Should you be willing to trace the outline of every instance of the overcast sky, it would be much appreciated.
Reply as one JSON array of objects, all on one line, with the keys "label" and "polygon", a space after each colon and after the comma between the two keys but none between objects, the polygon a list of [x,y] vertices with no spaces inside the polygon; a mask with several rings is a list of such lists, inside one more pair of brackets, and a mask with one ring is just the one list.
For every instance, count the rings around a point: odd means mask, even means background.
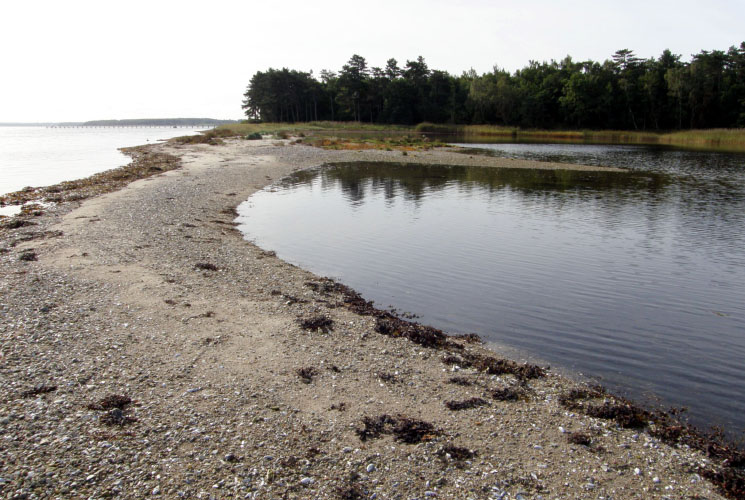
[{"label": "overcast sky", "polygon": [[93,1],[4,1],[0,21],[0,122],[60,121],[168,117],[242,118],[241,99],[249,80],[256,71],[285,67],[317,73],[322,69],[338,70],[354,53],[364,56],[370,66],[384,66],[387,58],[396,58],[401,66],[422,54],[430,68],[458,74],[473,67],[479,73],[490,71],[494,65],[513,71],[533,60],[559,60],[569,54],[576,60],[606,60],[618,49],[630,48],[640,57],[657,57],[666,47],[686,60],[701,50],[726,49],[745,40],[745,0],[672,1],[538,0],[511,1],[493,0],[382,0],[362,3],[350,1],[161,0]]}]

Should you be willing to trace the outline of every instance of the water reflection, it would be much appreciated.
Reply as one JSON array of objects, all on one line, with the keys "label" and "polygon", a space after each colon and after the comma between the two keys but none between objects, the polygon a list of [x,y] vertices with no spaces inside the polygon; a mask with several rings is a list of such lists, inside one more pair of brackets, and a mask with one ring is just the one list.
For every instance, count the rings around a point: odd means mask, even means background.
[{"label": "water reflection", "polygon": [[670,181],[666,175],[638,172],[634,173],[598,171],[525,169],[521,168],[480,168],[460,166],[420,165],[389,163],[355,163],[351,169],[349,164],[333,164],[321,170],[302,171],[281,181],[281,185],[286,188],[311,182],[320,176],[323,189],[340,189],[352,205],[358,205],[368,195],[374,197],[382,193],[386,199],[392,199],[399,195],[408,200],[418,200],[452,186],[466,192],[476,190],[494,193],[507,188],[529,195],[561,194],[565,195],[569,192],[580,197],[597,197],[597,191],[606,191],[612,195],[638,193],[643,189],[645,196],[653,196],[668,185]]},{"label": "water reflection", "polygon": [[735,429],[745,427],[745,390],[740,383],[745,373],[741,361],[745,356],[745,231],[745,199],[741,189],[721,189],[717,175],[687,176],[671,167],[619,173],[359,163],[334,165],[297,173],[271,191],[258,192],[239,208],[242,231],[264,248],[276,250],[281,257],[321,274],[338,277],[377,303],[420,314],[423,321],[451,331],[476,332],[489,339],[533,353],[549,362],[601,378],[608,386],[637,398],[653,393],[668,404],[690,407],[694,422],[716,422]]}]

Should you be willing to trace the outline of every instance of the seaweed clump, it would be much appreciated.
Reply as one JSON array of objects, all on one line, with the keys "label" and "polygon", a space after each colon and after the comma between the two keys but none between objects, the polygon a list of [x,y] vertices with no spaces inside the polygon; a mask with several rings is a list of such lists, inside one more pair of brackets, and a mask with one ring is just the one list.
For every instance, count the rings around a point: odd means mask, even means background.
[{"label": "seaweed clump", "polygon": [[592,443],[592,439],[589,433],[579,431],[568,434],[567,439],[569,443],[578,445],[587,446],[589,447]]},{"label": "seaweed clump", "polygon": [[424,421],[403,416],[392,417],[386,414],[375,417],[364,417],[362,421],[362,427],[355,430],[361,441],[365,441],[378,438],[384,434],[388,434],[393,435],[396,440],[408,444],[414,444],[430,440],[441,433],[431,423]]},{"label": "seaweed clump", "polygon": [[19,259],[20,261],[24,261],[28,262],[37,261],[38,259],[37,254],[32,250],[26,250],[20,254]]},{"label": "seaweed clump", "polygon": [[471,459],[476,456],[476,452],[465,447],[460,447],[449,443],[442,447],[436,454],[443,460],[452,460],[459,462]]},{"label": "seaweed clump", "polygon": [[491,394],[492,398],[498,401],[516,401],[524,397],[524,392],[522,389],[513,387],[504,387],[493,390]]},{"label": "seaweed clump", "polygon": [[105,411],[113,409],[124,409],[133,402],[130,397],[125,395],[109,395],[96,402],[87,405],[88,409],[99,411]]},{"label": "seaweed clump", "polygon": [[35,397],[39,395],[49,393],[57,390],[57,386],[49,385],[38,385],[33,388],[22,392],[20,397],[27,398]]},{"label": "seaweed clump", "polygon": [[448,383],[461,386],[470,386],[474,385],[472,381],[465,377],[457,376],[453,376],[448,379],[447,383]]},{"label": "seaweed clump", "polygon": [[195,269],[210,271],[218,271],[218,267],[215,265],[211,263],[205,262],[200,262],[195,264]]},{"label": "seaweed clump", "polygon": [[460,355],[449,354],[442,358],[442,362],[448,365],[457,365],[466,368],[471,367],[491,375],[496,375],[511,374],[521,380],[534,379],[544,377],[547,373],[542,367],[528,363],[520,364],[515,361],[472,353],[464,353]]},{"label": "seaweed clump", "polygon": [[702,475],[718,488],[722,494],[728,498],[735,499],[740,499],[745,498],[745,473],[729,467],[725,467],[718,471],[708,470],[703,471]]},{"label": "seaweed clump", "polygon": [[376,319],[375,331],[384,335],[395,337],[404,337],[417,344],[428,347],[440,348],[450,344],[446,334],[440,330],[430,326],[404,320],[391,316]]},{"label": "seaweed clump", "polygon": [[302,382],[308,384],[312,382],[314,377],[318,374],[318,370],[313,367],[306,367],[302,368],[298,368],[296,371],[297,375],[300,377]]},{"label": "seaweed clump", "polygon": [[[608,395],[602,387],[597,386],[589,388],[575,388],[559,396],[559,403],[569,409],[582,412],[590,416],[616,421],[619,426],[626,428],[649,428],[649,434],[670,445],[682,444],[698,450],[711,458],[722,460],[717,470],[708,468],[701,471],[701,475],[714,484],[725,497],[734,499],[745,498],[745,472],[742,468],[745,464],[745,452],[737,445],[728,441],[721,430],[710,432],[703,432],[689,424],[681,423],[671,415],[678,412],[647,411],[622,398],[614,397],[608,400]],[[605,398],[602,404],[594,404],[585,400]]]},{"label": "seaweed clump", "polygon": [[643,428],[647,426],[653,415],[649,412],[624,399],[616,398],[612,401],[607,400],[600,404],[592,404],[584,400],[606,397],[605,391],[600,386],[587,389],[573,389],[559,396],[559,403],[571,410],[580,411],[589,416],[609,420],[613,420],[622,428]]},{"label": "seaweed clump", "polygon": [[363,500],[367,497],[362,489],[359,485],[354,484],[350,484],[345,486],[338,489],[337,494],[339,500]]},{"label": "seaweed clump", "polygon": [[319,315],[306,318],[301,318],[297,320],[301,328],[305,330],[316,331],[320,330],[324,333],[329,333],[333,328],[334,324],[332,319],[327,316],[323,315]]},{"label": "seaweed clump", "polygon": [[103,424],[111,426],[124,426],[138,421],[137,419],[127,414],[127,410],[132,401],[130,397],[125,395],[109,395],[96,402],[88,404],[86,408],[97,411],[103,411],[107,412],[99,419]]},{"label": "seaweed clump", "polygon": [[454,400],[445,402],[445,406],[452,411],[456,411],[475,408],[488,405],[489,403],[485,400],[481,398],[474,397],[466,400],[460,401],[456,401]]}]

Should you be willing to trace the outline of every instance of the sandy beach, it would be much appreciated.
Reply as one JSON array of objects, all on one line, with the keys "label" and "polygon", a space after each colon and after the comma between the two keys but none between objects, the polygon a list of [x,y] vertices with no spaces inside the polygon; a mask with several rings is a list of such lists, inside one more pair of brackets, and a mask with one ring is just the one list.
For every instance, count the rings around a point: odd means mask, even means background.
[{"label": "sandy beach", "polygon": [[134,156],[164,154],[181,167],[130,183],[121,189],[83,200],[71,199],[0,231],[0,498],[161,498],[500,499],[658,499],[723,498],[704,476],[720,469],[720,461],[686,445],[671,446],[631,422],[590,416],[582,408],[616,401],[609,395],[576,391],[578,383],[557,374],[509,362],[470,339],[431,337],[432,332],[370,313],[350,290],[285,262],[244,240],[234,226],[235,208],[256,191],[294,171],[336,161],[384,161],[536,168],[597,168],[464,155],[443,148],[403,154],[399,151],[329,151],[286,141],[229,139],[221,146],[161,144],[139,150]]}]

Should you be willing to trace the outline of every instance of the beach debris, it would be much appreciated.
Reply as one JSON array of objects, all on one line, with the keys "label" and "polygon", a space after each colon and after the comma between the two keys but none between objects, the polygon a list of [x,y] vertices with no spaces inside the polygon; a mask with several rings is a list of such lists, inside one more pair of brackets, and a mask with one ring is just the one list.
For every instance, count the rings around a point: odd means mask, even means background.
[{"label": "beach debris", "polygon": [[320,283],[309,281],[305,281],[304,285],[314,291],[327,295],[335,291],[334,281],[323,281]]},{"label": "beach debris", "polygon": [[180,145],[193,144],[205,144],[213,146],[223,145],[224,143],[222,138],[240,135],[228,129],[213,129],[194,135],[182,136],[173,138],[169,140],[169,143],[182,144]]},{"label": "beach debris", "polygon": [[285,305],[293,305],[297,303],[299,303],[304,304],[309,302],[308,300],[299,298],[289,294],[281,293],[282,297],[286,299]]},{"label": "beach debris", "polygon": [[337,496],[339,500],[362,500],[368,497],[367,496],[360,486],[356,484],[350,484],[337,489]]},{"label": "beach debris", "polygon": [[454,338],[463,340],[467,343],[478,344],[482,344],[483,341],[479,335],[474,333],[468,333],[466,334],[456,334],[451,336]]},{"label": "beach debris", "polygon": [[573,388],[559,395],[558,401],[562,405],[568,408],[573,409],[578,406],[577,401],[581,400],[601,398],[605,397],[606,395],[605,389],[600,386],[593,386],[591,387]]},{"label": "beach debris", "polygon": [[466,360],[456,355],[450,354],[443,357],[442,360],[443,363],[449,366],[461,366],[466,364]]},{"label": "beach debris", "polygon": [[[702,475],[715,485],[723,495],[729,498],[742,498],[745,493],[745,473],[742,469],[745,464],[745,453],[738,444],[729,442],[724,435],[723,431],[715,429],[709,432],[703,432],[689,424],[683,424],[673,417],[679,410],[669,412],[657,411],[651,412],[643,409],[622,398],[608,395],[604,388],[597,386],[586,388],[574,388],[560,395],[558,399],[560,404],[569,409],[581,412],[593,417],[613,420],[622,428],[640,428],[649,427],[649,434],[669,444],[682,444],[701,451],[709,457],[721,460],[719,469],[708,468],[702,471]],[[603,398],[603,402],[599,404],[586,401]]]},{"label": "beach debris", "polygon": [[441,330],[428,326],[413,322],[403,320],[391,316],[386,318],[379,318],[376,320],[375,331],[379,333],[393,337],[404,337],[419,345],[426,347],[442,347],[448,343],[447,337]]},{"label": "beach debris", "polygon": [[511,374],[520,379],[532,379],[544,377],[546,373],[544,369],[536,365],[526,363],[520,364],[511,360],[489,356],[466,354],[465,357],[468,362],[468,366],[473,367],[480,371],[493,375]]},{"label": "beach debris", "polygon": [[298,318],[298,322],[301,328],[305,330],[314,331],[320,330],[324,333],[328,333],[333,330],[334,323],[332,319],[324,315],[317,315],[305,318]]},{"label": "beach debris", "polygon": [[261,259],[267,257],[276,257],[276,252],[274,251],[262,251],[257,257],[257,259]]},{"label": "beach debris", "polygon": [[[559,396],[559,401],[563,406],[576,411],[580,411],[589,416],[609,420],[615,420],[620,427],[627,428],[642,428],[647,426],[652,416],[651,413],[621,398],[612,398],[612,401],[607,399],[607,395],[602,387],[593,387],[589,388],[574,388]],[[606,398],[602,403],[598,404],[589,403],[587,399]]]},{"label": "beach debris", "polygon": [[510,386],[496,389],[491,393],[492,398],[498,401],[516,401],[521,399],[525,396],[525,392],[523,389]]},{"label": "beach debris", "polygon": [[473,382],[469,379],[467,377],[457,376],[453,376],[455,377],[451,377],[447,380],[447,384],[448,383],[461,386],[472,386]]},{"label": "beach debris", "polygon": [[124,426],[138,421],[135,417],[129,416],[126,412],[132,400],[129,396],[112,394],[103,398],[96,402],[88,404],[87,408],[91,410],[107,412],[99,418],[102,424],[112,426]]},{"label": "beach debris", "polygon": [[49,393],[57,390],[57,385],[38,385],[30,389],[22,392],[20,397],[27,398],[35,397],[39,395]]},{"label": "beach debris", "polygon": [[437,455],[444,461],[454,460],[452,461],[460,462],[474,458],[477,454],[476,452],[468,448],[458,446],[448,443],[438,450]]},{"label": "beach debris", "polygon": [[303,367],[296,370],[297,375],[300,377],[302,382],[308,384],[312,383],[314,376],[318,375],[318,370],[313,367]]},{"label": "beach debris", "polygon": [[375,417],[364,416],[362,422],[362,428],[357,428],[356,432],[361,441],[366,441],[369,439],[374,439],[380,437],[381,434],[390,434],[394,425],[396,424],[396,420],[392,417],[386,414]]},{"label": "beach debris", "polygon": [[105,411],[116,408],[117,409],[123,409],[132,403],[132,399],[126,395],[117,395],[113,394],[103,398],[96,402],[88,404],[87,408],[91,410],[101,411]]},{"label": "beach debris", "polygon": [[123,426],[127,425],[131,423],[138,422],[136,418],[125,414],[124,410],[117,408],[113,408],[100,418],[101,423],[111,426]]},{"label": "beach debris", "polygon": [[218,271],[218,267],[215,265],[211,263],[205,262],[197,262],[194,267],[197,269],[201,270],[214,271]]},{"label": "beach debris", "polygon": [[464,353],[457,355],[451,353],[442,358],[443,363],[449,365],[455,365],[464,368],[471,367],[483,372],[493,375],[511,374],[522,380],[538,378],[544,377],[546,373],[544,369],[536,365],[526,363],[520,364],[511,360],[478,354],[470,353]]},{"label": "beach debris", "polygon": [[457,401],[453,400],[445,402],[445,406],[452,411],[456,411],[475,408],[488,405],[489,403],[485,400],[481,398],[476,397],[468,399],[461,401]]},{"label": "beach debris", "polygon": [[30,262],[31,261],[37,261],[38,259],[37,255],[34,250],[29,249],[31,250],[25,250],[18,256],[19,260],[24,261]]},{"label": "beach debris", "polygon": [[401,415],[394,417],[385,414],[375,417],[363,417],[361,428],[357,428],[356,432],[361,441],[377,438],[384,434],[392,434],[396,440],[409,444],[415,444],[424,441],[428,441],[442,433],[430,423],[417,419],[411,418]]},{"label": "beach debris", "polygon": [[15,217],[8,221],[3,223],[0,227],[7,229],[16,229],[27,226],[36,225],[38,223]]},{"label": "beach debris", "polygon": [[624,428],[642,428],[648,425],[650,413],[628,402],[614,403],[606,402],[601,405],[588,405],[584,408],[584,412],[589,416],[610,420],[615,420],[618,425]]},{"label": "beach debris", "polygon": [[569,443],[578,445],[587,446],[589,447],[592,443],[592,438],[589,433],[585,432],[577,431],[579,432],[572,432],[567,434],[567,439]]},{"label": "beach debris", "polygon": [[399,380],[396,374],[389,373],[385,372],[379,372],[375,375],[382,381],[388,383],[395,383],[399,382]]},{"label": "beach debris", "polygon": [[712,482],[719,490],[722,494],[728,498],[735,499],[740,499],[745,498],[745,474],[742,470],[738,470],[730,467],[724,467],[719,470],[713,470],[709,469],[702,471],[702,476]]}]

